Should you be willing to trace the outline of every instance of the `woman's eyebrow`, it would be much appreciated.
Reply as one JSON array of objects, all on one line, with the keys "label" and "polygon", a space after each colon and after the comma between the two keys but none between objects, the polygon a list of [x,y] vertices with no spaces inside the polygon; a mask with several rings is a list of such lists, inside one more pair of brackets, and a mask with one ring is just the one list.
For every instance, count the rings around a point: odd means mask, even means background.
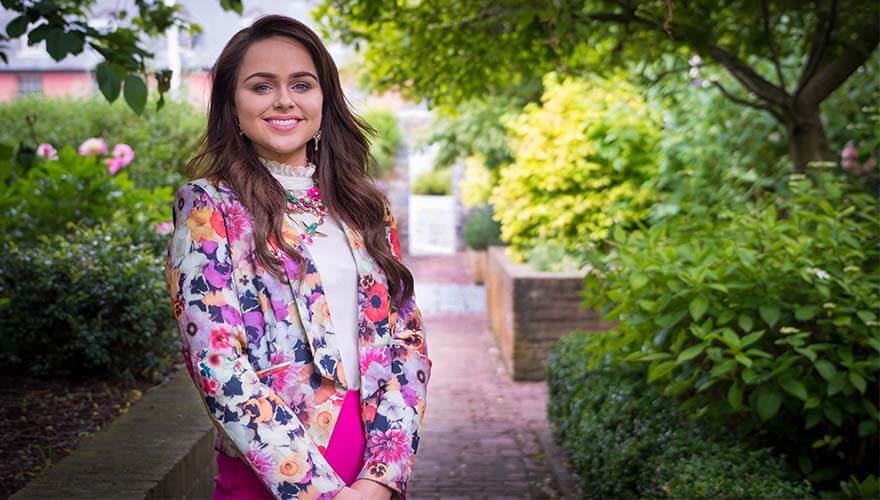
[{"label": "woman's eyebrow", "polygon": [[[252,78],[258,78],[277,79],[277,75],[273,73],[263,72],[257,72],[250,75],[243,80],[243,83]],[[317,81],[318,81],[317,77],[312,73],[308,71],[301,71],[292,73],[287,77],[290,79],[305,77],[310,77]]]}]

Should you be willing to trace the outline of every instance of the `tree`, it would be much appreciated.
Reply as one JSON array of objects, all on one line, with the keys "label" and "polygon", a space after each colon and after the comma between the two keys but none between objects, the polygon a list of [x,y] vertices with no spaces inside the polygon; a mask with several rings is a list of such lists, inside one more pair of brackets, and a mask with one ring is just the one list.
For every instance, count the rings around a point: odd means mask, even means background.
[{"label": "tree", "polygon": [[[112,103],[121,93],[132,110],[140,115],[146,105],[148,90],[144,79],[148,76],[147,63],[154,55],[145,49],[142,35],[157,37],[174,25],[193,32],[201,31],[200,27],[179,17],[180,5],[159,0],[134,0],[137,11],[132,17],[126,10],[120,10],[108,29],[99,29],[89,24],[90,12],[96,0],[1,0],[0,4],[5,9],[19,14],[7,23],[4,34],[0,34],[0,44],[5,46],[12,40],[26,35],[30,47],[45,41],[47,51],[54,60],[60,61],[69,55],[81,53],[87,44],[105,59],[96,66],[96,77],[100,91]],[[153,72],[159,94],[157,109],[164,105],[164,93],[170,88],[171,70]],[[224,9],[242,13],[242,0],[218,0]],[[4,46],[0,51],[0,58],[8,62]]]},{"label": "tree", "polygon": [[645,73],[669,71],[660,62],[674,60],[673,69],[688,71],[687,56],[699,55],[706,65],[718,65],[739,85],[737,90],[717,79],[711,83],[731,101],[767,112],[783,125],[788,135],[790,156],[798,172],[813,160],[830,160],[832,155],[820,113],[821,103],[865,62],[880,42],[880,5],[876,1],[846,0],[562,0],[552,1],[508,0],[501,2],[490,0],[413,2],[369,0],[324,0],[315,14],[327,32],[357,46],[366,41],[366,77],[377,89],[398,88],[410,97],[427,98],[434,104],[454,105],[528,79],[529,75],[551,71],[567,74],[602,72],[630,63]]}]

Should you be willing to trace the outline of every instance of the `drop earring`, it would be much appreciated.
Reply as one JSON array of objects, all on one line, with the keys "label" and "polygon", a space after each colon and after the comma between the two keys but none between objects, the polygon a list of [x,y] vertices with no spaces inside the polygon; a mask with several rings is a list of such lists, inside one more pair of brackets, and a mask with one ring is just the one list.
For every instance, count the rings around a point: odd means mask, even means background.
[{"label": "drop earring", "polygon": [[317,153],[319,149],[319,142],[321,138],[321,130],[319,129],[315,135],[314,134],[313,138],[315,142],[315,152]]},{"label": "drop earring", "polygon": [[237,129],[238,135],[242,136],[243,134],[243,132],[240,126],[240,124],[238,119],[236,116],[235,120],[235,124]]}]

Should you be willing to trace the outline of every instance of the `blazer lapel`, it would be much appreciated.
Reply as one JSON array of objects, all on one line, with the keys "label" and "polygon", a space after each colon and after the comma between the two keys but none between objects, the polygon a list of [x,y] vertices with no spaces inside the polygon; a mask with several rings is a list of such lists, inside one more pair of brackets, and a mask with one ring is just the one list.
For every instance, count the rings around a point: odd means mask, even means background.
[{"label": "blazer lapel", "polygon": [[300,264],[276,247],[277,252],[282,260],[287,278],[314,358],[314,363],[321,376],[333,380],[344,387],[348,387],[342,360],[338,345],[337,338],[327,306],[326,297],[319,274],[309,251],[294,232],[284,231],[283,237],[304,259],[305,273],[299,284],[296,280]]},{"label": "blazer lapel", "polygon": [[343,221],[341,226],[346,236],[355,261],[358,277],[357,293],[359,334],[358,339],[361,381],[360,388],[361,401],[367,400],[392,377],[391,363],[392,361],[390,320],[396,316],[390,311],[386,277],[365,248],[362,235]]}]

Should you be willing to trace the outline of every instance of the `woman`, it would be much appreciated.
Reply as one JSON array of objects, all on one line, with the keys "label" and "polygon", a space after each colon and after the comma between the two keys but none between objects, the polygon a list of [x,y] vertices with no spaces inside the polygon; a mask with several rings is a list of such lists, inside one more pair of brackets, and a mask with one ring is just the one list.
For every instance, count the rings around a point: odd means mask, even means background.
[{"label": "woman", "polygon": [[187,366],[217,430],[218,470],[214,498],[403,498],[415,459],[431,367],[422,329],[420,313],[414,302],[412,275],[402,263],[395,222],[384,197],[364,171],[369,157],[364,125],[348,109],[333,60],[317,36],[302,23],[286,17],[268,15],[232,37],[212,69],[212,90],[207,127],[201,148],[189,166],[192,181],[178,189],[174,211],[175,230],[170,243],[166,272]]}]

